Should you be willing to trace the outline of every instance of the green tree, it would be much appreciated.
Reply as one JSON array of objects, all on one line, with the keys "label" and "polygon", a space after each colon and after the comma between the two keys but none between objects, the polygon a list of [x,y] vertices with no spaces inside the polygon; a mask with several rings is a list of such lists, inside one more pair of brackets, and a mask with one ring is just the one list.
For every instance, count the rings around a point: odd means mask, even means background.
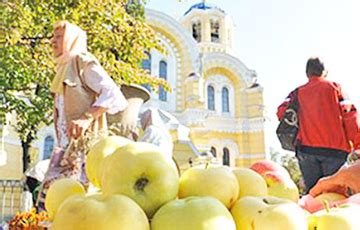
[{"label": "green tree", "polygon": [[57,0],[16,0],[6,1],[0,3],[0,16],[3,22],[0,26],[0,107],[0,125],[5,123],[5,114],[10,113],[16,114],[16,123],[12,124],[19,135],[23,150],[24,171],[28,166],[28,155],[31,144],[37,137],[37,133],[41,125],[52,123],[52,115],[53,103],[49,89],[49,85],[54,74],[55,69],[50,46],[50,40],[54,23],[60,20],[67,20],[78,25],[88,33],[88,48],[99,60],[107,71],[118,84],[148,84],[154,88],[161,85],[167,90],[170,90],[164,79],[154,78],[140,68],[141,61],[145,56],[144,52],[153,49],[163,50],[157,39],[153,30],[145,24],[143,3],[138,1],[112,0],[104,1],[68,0],[63,1]]}]

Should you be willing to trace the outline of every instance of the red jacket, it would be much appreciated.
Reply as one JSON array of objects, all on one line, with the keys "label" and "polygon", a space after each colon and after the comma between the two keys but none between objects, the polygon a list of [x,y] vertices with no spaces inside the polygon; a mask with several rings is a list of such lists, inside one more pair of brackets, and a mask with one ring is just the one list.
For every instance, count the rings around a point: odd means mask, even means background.
[{"label": "red jacket", "polygon": [[[351,141],[357,149],[358,144],[359,145],[357,136],[359,129],[357,123],[357,113],[354,105],[350,103],[343,93],[339,84],[329,81],[322,77],[311,77],[307,83],[298,88],[298,93],[299,109],[298,113],[299,121],[299,131],[297,139],[299,146],[324,150],[328,152],[332,150],[339,150],[348,153],[352,151]],[[282,104],[278,108],[277,115],[280,120],[287,106],[293,98],[294,94],[293,91]]]}]

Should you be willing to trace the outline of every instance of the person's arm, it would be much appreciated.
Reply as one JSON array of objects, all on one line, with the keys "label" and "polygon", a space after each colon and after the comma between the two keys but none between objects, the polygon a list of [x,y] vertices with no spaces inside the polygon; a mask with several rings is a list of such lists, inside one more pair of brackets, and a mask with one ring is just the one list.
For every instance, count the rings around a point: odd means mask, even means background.
[{"label": "person's arm", "polygon": [[355,193],[360,193],[360,160],[357,160],[354,164],[340,168],[338,172],[331,176],[326,177],[319,180],[315,186],[310,190],[310,194],[315,197],[323,193],[334,192],[346,195],[347,188],[349,188]]},{"label": "person's arm", "polygon": [[346,135],[347,138],[352,144],[353,149],[359,149],[360,147],[360,121],[358,117],[358,113],[356,108],[347,95],[342,89],[339,84],[334,83],[335,86],[337,91],[337,96],[339,101],[339,105],[342,117],[343,125]]},{"label": "person's arm", "polygon": [[113,114],[119,111],[123,110],[128,106],[128,102],[124,96],[121,92],[119,88],[100,65],[96,63],[90,63],[84,70],[84,75],[85,84],[98,95],[97,99],[93,104],[91,108],[87,111],[78,119],[71,121],[68,130],[68,135],[71,137],[77,138],[85,133],[86,130],[90,127],[91,123],[99,117],[106,112]]},{"label": "person's arm", "polygon": [[90,63],[84,70],[84,76],[85,84],[91,89],[99,95],[92,106],[95,107],[102,107],[107,109],[106,112],[112,114],[114,114],[125,109],[128,105],[128,102],[125,97],[120,90],[120,89],[116,84],[99,64],[94,63]]},{"label": "person's arm", "polygon": [[92,107],[86,112],[78,119],[71,121],[68,130],[68,136],[73,137],[76,139],[84,134],[85,132],[90,126],[94,120],[95,120],[103,114],[107,109],[103,107],[93,106],[95,107]]}]

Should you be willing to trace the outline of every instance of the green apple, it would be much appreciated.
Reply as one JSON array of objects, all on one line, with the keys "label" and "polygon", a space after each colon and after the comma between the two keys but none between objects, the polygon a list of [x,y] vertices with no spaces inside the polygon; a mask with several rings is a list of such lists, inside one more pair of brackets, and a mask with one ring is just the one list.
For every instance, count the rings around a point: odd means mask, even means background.
[{"label": "green apple", "polygon": [[248,196],[240,199],[235,203],[231,210],[231,212],[236,223],[237,230],[281,230],[285,229],[298,230],[303,230],[307,229],[307,222],[306,213],[295,203],[289,200],[270,196],[266,197],[254,197]]},{"label": "green apple", "polygon": [[216,165],[200,165],[195,167],[190,168],[183,173],[180,179],[179,191],[178,198],[183,198],[191,196],[210,196],[215,198],[222,202],[229,209],[237,199],[239,192],[239,187],[237,179],[230,168],[226,166]]},{"label": "green apple", "polygon": [[171,201],[160,208],[154,216],[151,222],[151,229],[154,230],[220,230],[234,230],[236,229],[234,221],[228,209],[219,201],[211,197],[187,197],[187,198]]},{"label": "green apple", "polygon": [[101,176],[100,174],[102,169],[102,164],[105,157],[113,153],[117,149],[133,141],[124,137],[116,136],[110,136],[102,139],[95,143],[91,148],[88,154],[87,153],[87,158],[85,166],[87,176],[90,182],[97,188],[101,188],[100,182]]},{"label": "green apple", "polygon": [[82,184],[74,179],[68,178],[57,179],[48,189],[45,200],[45,207],[51,221],[55,216],[57,211],[60,205],[69,197],[76,194],[85,194],[85,190]]},{"label": "green apple", "polygon": [[100,194],[97,194],[88,196],[80,195],[75,195],[67,199],[60,207],[56,215],[51,227],[52,230],[108,230],[112,229],[123,230],[149,230],[149,225],[148,220],[144,212],[134,201],[127,197],[122,195],[114,195],[105,197]]},{"label": "green apple", "polygon": [[349,203],[347,204],[343,204],[338,207],[334,207],[330,209],[321,210],[313,214],[308,218],[309,226],[308,230],[360,230],[359,213],[360,215],[360,205],[356,204]]},{"label": "green apple", "polygon": [[118,149],[112,154],[108,156],[104,159],[101,183],[104,195],[122,194],[131,198],[138,203],[149,217],[153,215],[157,209],[167,202],[176,198],[179,186],[179,175],[175,164],[173,160],[166,157],[158,146],[149,143],[137,142],[133,142]]},{"label": "green apple", "polygon": [[347,198],[347,197],[341,194],[337,193],[329,192],[331,193],[324,193],[319,195],[315,197],[315,201],[316,200],[322,203],[325,201],[329,202],[343,200]]},{"label": "green apple", "polygon": [[261,175],[254,171],[250,169],[246,168],[237,168],[233,169],[233,171],[237,179],[239,186],[239,198],[246,196],[265,196],[268,194],[268,190],[267,185],[265,181]]}]

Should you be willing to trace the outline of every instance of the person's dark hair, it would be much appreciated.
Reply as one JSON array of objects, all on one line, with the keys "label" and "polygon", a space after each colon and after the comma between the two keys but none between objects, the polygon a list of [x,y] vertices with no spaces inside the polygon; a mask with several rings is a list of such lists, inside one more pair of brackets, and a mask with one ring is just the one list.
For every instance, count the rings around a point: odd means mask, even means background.
[{"label": "person's dark hair", "polygon": [[309,58],[306,65],[306,73],[308,77],[313,76],[320,76],[322,75],[324,70],[325,70],[324,65],[321,60],[317,57],[311,57],[313,58]]}]

